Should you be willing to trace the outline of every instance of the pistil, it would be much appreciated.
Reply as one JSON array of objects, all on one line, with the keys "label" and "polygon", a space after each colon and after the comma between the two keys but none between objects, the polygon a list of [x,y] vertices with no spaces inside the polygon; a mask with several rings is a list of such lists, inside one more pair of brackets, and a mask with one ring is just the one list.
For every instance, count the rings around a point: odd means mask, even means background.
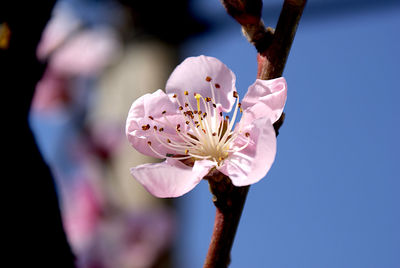
[{"label": "pistil", "polygon": [[[206,159],[216,161],[220,166],[226,158],[232,153],[238,152],[247,147],[250,142],[250,134],[246,132],[244,136],[240,136],[241,130],[232,131],[236,118],[238,110],[242,112],[237,92],[232,92],[235,99],[235,108],[231,120],[227,115],[225,119],[222,113],[216,104],[215,90],[222,87],[217,83],[213,86],[211,77],[207,77],[205,81],[210,82],[211,96],[202,96],[198,93],[194,93],[194,97],[196,101],[197,110],[193,109],[186,90],[183,95],[184,104],[180,103],[177,93],[172,96],[177,100],[178,110],[182,115],[185,123],[183,129],[180,124],[174,125],[168,118],[166,111],[161,112],[162,120],[158,120],[153,116],[148,117],[155,123],[153,126],[153,137],[166,149],[171,152],[163,154],[156,150],[149,140],[148,145],[155,154],[164,158],[173,158],[179,160],[191,159],[196,160]],[[238,148],[233,148],[232,143],[239,137],[245,140],[244,144]],[[142,130],[146,131],[151,128],[149,124],[142,126]],[[175,130],[175,134],[169,133],[164,128]],[[201,105],[205,106],[202,112]]]}]

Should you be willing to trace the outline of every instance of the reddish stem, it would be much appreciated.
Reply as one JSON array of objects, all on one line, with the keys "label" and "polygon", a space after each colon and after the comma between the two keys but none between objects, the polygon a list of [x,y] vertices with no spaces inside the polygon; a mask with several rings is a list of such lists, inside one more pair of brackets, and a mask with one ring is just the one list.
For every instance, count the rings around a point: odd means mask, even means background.
[{"label": "reddish stem", "polygon": [[209,179],[210,189],[213,194],[213,201],[216,207],[216,213],[213,232],[207,256],[205,262],[204,267],[210,268],[213,267],[228,267],[230,260],[230,253],[235,235],[239,222],[249,188],[249,186],[243,187],[237,187],[233,186],[229,178],[221,173],[218,173]]},{"label": "reddish stem", "polygon": [[[257,57],[258,63],[258,71],[257,78],[265,80],[280,77],[283,72],[299,21],[307,0],[285,0],[278,22],[275,33],[270,30],[259,28],[264,26],[261,21],[254,21],[242,19],[247,18],[243,12],[234,12],[228,8],[233,7],[237,9],[241,7],[246,11],[246,4],[253,1],[237,0],[222,0],[224,5],[232,16],[241,24],[246,36],[259,52]],[[208,252],[205,261],[204,268],[221,268],[228,267],[230,260],[230,253],[247,195],[250,186],[240,187],[233,186],[230,179],[221,173],[217,173],[208,178],[216,210],[215,222],[212,236]],[[284,114],[274,125],[277,135],[279,128],[283,124]],[[236,18],[234,14],[240,14]],[[251,18],[257,17],[253,15]]]}]

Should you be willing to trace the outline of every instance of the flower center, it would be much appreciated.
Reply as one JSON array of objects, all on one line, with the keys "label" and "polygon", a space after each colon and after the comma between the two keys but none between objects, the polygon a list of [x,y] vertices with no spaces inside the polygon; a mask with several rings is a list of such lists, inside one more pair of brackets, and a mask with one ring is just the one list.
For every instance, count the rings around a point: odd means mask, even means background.
[{"label": "flower center", "polygon": [[[208,76],[205,81],[210,82],[211,96],[204,97],[197,93],[194,94],[196,107],[192,107],[187,91],[185,91],[183,96],[184,104],[179,101],[177,94],[173,95],[179,106],[179,110],[184,118],[186,126],[177,125],[172,124],[165,115],[166,111],[161,112],[164,119],[163,123],[151,116],[148,117],[155,122],[153,129],[154,133],[153,137],[166,148],[174,153],[161,154],[153,147],[150,141],[147,142],[153,152],[163,158],[170,157],[180,160],[191,159],[195,161],[205,159],[217,162],[219,166],[230,154],[244,149],[250,143],[250,133],[245,133],[244,138],[240,130],[232,131],[238,111],[242,112],[237,91],[233,92],[235,99],[235,108],[231,119],[223,114],[221,106],[216,104],[215,92],[220,88],[220,84],[211,84],[212,79]],[[239,137],[245,140],[240,147],[233,145],[233,143]],[[174,128],[176,133],[172,135],[164,131],[164,127]],[[151,128],[149,124],[142,127],[143,131]]]}]

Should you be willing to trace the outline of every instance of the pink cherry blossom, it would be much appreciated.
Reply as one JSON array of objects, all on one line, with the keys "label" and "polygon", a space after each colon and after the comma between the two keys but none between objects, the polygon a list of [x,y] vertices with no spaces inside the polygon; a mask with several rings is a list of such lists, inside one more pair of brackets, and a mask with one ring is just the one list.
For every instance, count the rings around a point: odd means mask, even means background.
[{"label": "pink cherry blossom", "polygon": [[[208,174],[217,170],[229,177],[235,186],[245,186],[259,181],[267,174],[274,160],[276,152],[276,139],[273,124],[281,115],[286,101],[287,89],[285,79],[281,77],[273,80],[257,80],[250,86],[241,103],[235,87],[236,77],[230,69],[216,58],[203,56],[188,58],[175,69],[167,82],[166,92],[159,90],[151,94],[147,94],[137,99],[132,105],[127,118],[126,133],[129,141],[134,148],[143,154],[167,160],[161,163],[144,164],[131,169],[132,175],[152,194],[158,197],[178,197],[190,191]],[[241,120],[234,126],[236,120],[241,113]]]}]

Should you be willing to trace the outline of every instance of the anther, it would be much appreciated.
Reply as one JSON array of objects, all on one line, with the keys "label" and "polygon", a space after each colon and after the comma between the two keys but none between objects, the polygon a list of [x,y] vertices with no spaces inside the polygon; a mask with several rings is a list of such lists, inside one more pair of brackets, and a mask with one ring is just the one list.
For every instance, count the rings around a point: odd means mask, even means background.
[{"label": "anther", "polygon": [[150,125],[148,123],[147,125],[143,125],[142,128],[142,130],[146,130],[150,129]]},{"label": "anther", "polygon": [[210,102],[211,100],[211,98],[210,97],[206,97],[205,100],[206,102]]},{"label": "anther", "polygon": [[179,106],[179,110],[183,110],[183,107],[181,106]]},{"label": "anther", "polygon": [[184,91],[184,95],[188,95],[188,91]]},{"label": "anther", "polygon": [[171,143],[171,140],[169,139],[166,140],[168,141],[166,142]]},{"label": "anther", "polygon": [[185,122],[188,126],[190,122],[188,121]]},{"label": "anther", "polygon": [[153,120],[155,119],[151,116],[148,116],[149,119]]},{"label": "anther", "polygon": [[164,128],[162,126],[159,130],[159,132],[165,131],[164,130]]},{"label": "anther", "polygon": [[207,76],[205,80],[208,82],[209,82],[213,79],[211,77]]},{"label": "anther", "polygon": [[162,114],[165,114],[166,113],[165,109],[163,112],[162,110]]},{"label": "anther", "polygon": [[246,137],[249,137],[250,135],[249,131],[248,133],[247,131],[245,134]]},{"label": "anther", "polygon": [[223,114],[221,111],[219,114],[222,118]]},{"label": "anther", "polygon": [[189,152],[189,150],[187,148],[185,151],[186,156]]},{"label": "anther", "polygon": [[150,147],[151,145],[151,141],[148,141],[147,143]]},{"label": "anther", "polygon": [[188,107],[190,105],[187,103],[185,103],[185,107]]},{"label": "anther", "polygon": [[216,83],[215,86],[217,89],[220,88],[220,84]]},{"label": "anther", "polygon": [[213,107],[216,108],[217,107],[215,103],[213,103]]},{"label": "anther", "polygon": [[236,98],[238,98],[238,94],[235,90],[233,93],[233,97]]},{"label": "anther", "polygon": [[157,126],[152,127],[155,129],[153,130],[157,130]]},{"label": "anther", "polygon": [[173,98],[177,98],[177,94],[175,94],[174,93]]},{"label": "anther", "polygon": [[218,133],[214,132],[213,131],[212,136],[216,136],[217,134]]}]

